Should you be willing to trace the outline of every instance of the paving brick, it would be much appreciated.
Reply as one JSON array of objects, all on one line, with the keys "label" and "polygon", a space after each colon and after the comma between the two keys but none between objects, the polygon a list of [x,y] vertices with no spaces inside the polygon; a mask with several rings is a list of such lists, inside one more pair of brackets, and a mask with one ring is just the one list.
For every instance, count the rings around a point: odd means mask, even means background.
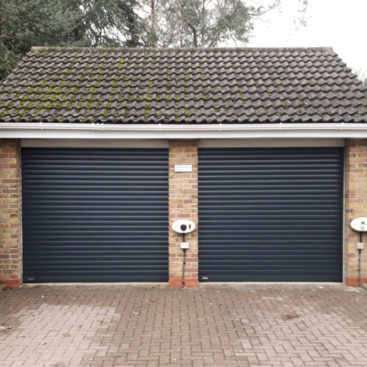
[{"label": "paving brick", "polygon": [[355,367],[367,365],[367,327],[365,315],[367,304],[367,291],[360,288],[349,288],[342,285],[212,285],[208,284],[194,289],[171,289],[163,285],[138,286],[134,285],[30,286],[0,292],[0,325],[12,328],[0,331],[0,366],[53,367],[93,366],[202,367],[210,366],[289,367]]}]

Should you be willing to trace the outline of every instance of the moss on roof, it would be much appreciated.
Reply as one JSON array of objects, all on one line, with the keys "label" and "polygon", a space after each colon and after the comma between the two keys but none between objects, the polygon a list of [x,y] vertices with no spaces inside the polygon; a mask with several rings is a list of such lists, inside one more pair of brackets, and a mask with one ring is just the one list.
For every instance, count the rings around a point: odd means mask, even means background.
[{"label": "moss on roof", "polygon": [[0,121],[98,121],[113,122],[190,123],[199,122],[246,123],[276,121],[311,121],[316,122],[351,121],[366,122],[367,94],[365,88],[330,48],[239,48],[175,49],[69,48],[36,47],[21,61],[16,69],[0,87]]}]

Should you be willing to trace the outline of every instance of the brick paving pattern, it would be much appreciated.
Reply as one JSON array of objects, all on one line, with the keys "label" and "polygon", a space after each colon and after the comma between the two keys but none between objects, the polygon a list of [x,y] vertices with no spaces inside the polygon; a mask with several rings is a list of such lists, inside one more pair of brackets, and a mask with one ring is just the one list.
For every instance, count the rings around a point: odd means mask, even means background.
[{"label": "brick paving pattern", "polygon": [[56,367],[75,366],[116,366],[133,367],[200,366],[283,367],[303,366],[322,367],[367,367],[367,290],[348,288],[341,285],[208,285],[199,288],[183,289],[171,289],[163,285],[117,285],[43,286],[25,287],[15,290],[0,291],[0,367],[27,366],[52,366]]}]

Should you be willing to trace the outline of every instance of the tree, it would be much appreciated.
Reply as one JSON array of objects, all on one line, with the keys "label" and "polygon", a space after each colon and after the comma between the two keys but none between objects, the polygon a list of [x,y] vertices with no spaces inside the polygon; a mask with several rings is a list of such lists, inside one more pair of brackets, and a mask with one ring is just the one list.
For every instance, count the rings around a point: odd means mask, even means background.
[{"label": "tree", "polygon": [[[145,42],[148,46],[169,47],[214,47],[219,45],[228,43],[238,45],[244,45],[247,43],[249,34],[253,28],[253,20],[278,7],[282,4],[282,0],[246,0],[145,0],[146,7],[149,7],[149,14],[147,18],[150,22],[150,31]],[[298,0],[299,6],[299,13],[296,17],[302,25],[305,21],[303,17],[308,5],[308,0]]]},{"label": "tree", "polygon": [[229,40],[235,40],[245,43],[252,27],[251,18],[258,10],[253,7],[245,5],[244,1],[238,0],[150,0],[151,14],[150,18],[151,22],[151,27],[150,38],[146,41],[149,46],[172,47],[213,47]]},{"label": "tree", "polygon": [[135,11],[139,5],[137,0],[64,0],[64,8],[70,11],[79,12],[79,16],[73,27],[74,43],[78,43],[87,46],[95,47],[102,46],[127,46],[134,47],[141,46],[140,37],[142,25],[142,21]]},{"label": "tree", "polygon": [[75,15],[67,11],[62,10],[62,0],[0,0],[0,79],[9,73],[21,56],[28,52],[32,45],[65,45],[70,38],[70,31]]},{"label": "tree", "polygon": [[29,51],[32,46],[88,46],[92,47],[105,46],[129,46],[136,47],[144,44],[140,42],[141,24],[139,16],[134,12],[138,4],[136,0],[0,0],[0,80],[4,78],[14,67],[21,57]]},{"label": "tree", "polygon": [[[156,47],[213,47],[224,44],[232,44],[245,45],[253,25],[253,19],[278,6],[283,0],[0,0],[0,81],[10,72],[20,58],[34,46],[80,46],[97,47],[101,46]],[[298,0],[301,7],[301,12],[305,11],[308,0]],[[268,7],[247,5],[249,1],[262,4],[268,1]]]}]

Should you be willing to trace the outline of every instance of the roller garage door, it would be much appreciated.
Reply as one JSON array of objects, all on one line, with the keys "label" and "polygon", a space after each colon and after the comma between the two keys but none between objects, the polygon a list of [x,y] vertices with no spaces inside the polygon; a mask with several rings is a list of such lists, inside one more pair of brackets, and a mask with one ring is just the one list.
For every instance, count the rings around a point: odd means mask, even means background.
[{"label": "roller garage door", "polygon": [[342,214],[343,182],[343,148],[290,148],[244,149],[199,149],[199,276],[201,281],[342,281]]},{"label": "roller garage door", "polygon": [[164,149],[108,149],[24,148],[22,152],[23,206],[23,232],[24,282],[30,282],[168,281],[168,151]]}]

